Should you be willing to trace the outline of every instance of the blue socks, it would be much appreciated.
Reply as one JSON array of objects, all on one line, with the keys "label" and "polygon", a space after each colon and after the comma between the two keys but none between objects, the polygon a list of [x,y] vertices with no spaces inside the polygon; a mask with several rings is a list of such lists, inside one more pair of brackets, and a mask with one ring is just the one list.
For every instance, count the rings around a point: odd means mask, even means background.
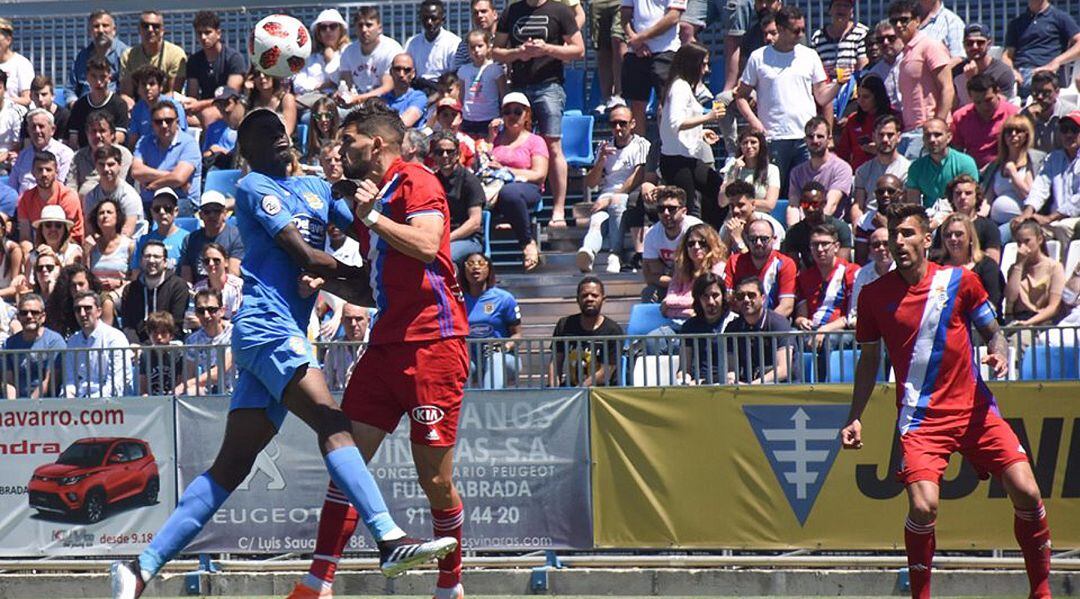
[{"label": "blue socks", "polygon": [[145,582],[156,575],[163,565],[172,559],[193,540],[212,516],[231,494],[215,482],[208,473],[203,473],[186,488],[174,512],[155,536],[149,547],[142,552],[138,559],[142,572],[142,576]]},{"label": "blue socks", "polygon": [[337,449],[326,454],[324,459],[331,478],[337,487],[345,493],[376,541],[391,540],[405,535],[397,526],[389,513],[381,493],[359,451],[354,445]]}]

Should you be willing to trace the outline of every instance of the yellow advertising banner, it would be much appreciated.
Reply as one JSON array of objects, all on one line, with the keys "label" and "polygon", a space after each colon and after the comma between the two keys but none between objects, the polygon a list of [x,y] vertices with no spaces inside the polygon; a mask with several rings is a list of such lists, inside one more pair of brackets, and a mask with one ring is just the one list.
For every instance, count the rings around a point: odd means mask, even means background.
[{"label": "yellow advertising banner", "polygon": [[[847,418],[851,386],[829,385],[812,387],[765,386],[595,389],[591,397],[594,533],[597,548],[658,547],[778,549],[901,549],[908,500],[896,476],[899,460],[894,386],[878,387],[863,418],[863,450],[840,450],[838,433]],[[1002,411],[1029,453],[1047,506],[1055,549],[1080,546],[1080,387],[1076,383],[991,385]],[[936,546],[943,549],[1013,548],[1013,509],[999,481],[981,481],[967,461],[955,454],[942,482]]]}]

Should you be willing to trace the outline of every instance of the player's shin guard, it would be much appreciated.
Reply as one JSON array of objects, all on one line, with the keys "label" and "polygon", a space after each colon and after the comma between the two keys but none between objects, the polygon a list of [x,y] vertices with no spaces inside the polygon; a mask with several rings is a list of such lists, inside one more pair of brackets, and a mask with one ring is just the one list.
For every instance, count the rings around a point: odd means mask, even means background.
[{"label": "player's shin guard", "polygon": [[215,482],[209,473],[204,473],[191,482],[184,491],[175,510],[153,539],[149,547],[142,552],[138,559],[144,581],[147,581],[158,573],[162,566],[174,557],[189,544],[228,497],[230,493]]},{"label": "player's shin guard", "polygon": [[929,599],[932,564],[936,544],[935,535],[935,523],[923,524],[916,523],[909,518],[905,524],[905,544],[908,562],[911,596],[915,599]]},{"label": "player's shin guard", "polygon": [[454,587],[461,581],[462,529],[464,519],[463,504],[447,509],[432,509],[433,529],[435,538],[452,537],[458,541],[456,548],[444,557],[438,560],[439,572],[437,582],[437,588],[449,589]]},{"label": "player's shin guard", "polygon": [[1030,597],[1035,598],[1050,597],[1049,578],[1051,555],[1051,546],[1050,533],[1044,505],[1040,502],[1034,510],[1015,509],[1014,531],[1023,555],[1030,585]]},{"label": "player's shin guard", "polygon": [[405,537],[404,533],[395,523],[389,513],[381,493],[356,446],[340,447],[326,454],[324,459],[333,483],[347,496],[350,502],[358,511],[362,520],[376,541],[390,540]]},{"label": "player's shin guard", "polygon": [[333,583],[337,565],[358,524],[359,516],[344,493],[330,481],[320,516],[316,543],[309,572],[302,581],[305,586],[317,592],[329,591]]}]

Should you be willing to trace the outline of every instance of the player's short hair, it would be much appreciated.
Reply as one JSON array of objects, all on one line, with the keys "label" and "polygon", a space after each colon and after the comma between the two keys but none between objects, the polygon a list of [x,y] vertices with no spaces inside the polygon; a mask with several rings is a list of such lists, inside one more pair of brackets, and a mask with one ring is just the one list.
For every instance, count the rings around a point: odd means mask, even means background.
[{"label": "player's short hair", "polygon": [[655,188],[656,203],[658,204],[662,201],[666,199],[672,198],[677,200],[680,206],[686,206],[686,202],[687,200],[685,191],[679,187],[671,185],[662,185]]},{"label": "player's short hair", "polygon": [[378,7],[374,6],[362,6],[354,13],[353,20],[354,26],[364,19],[371,19],[381,24],[381,16]]},{"label": "player's short hair", "polygon": [[216,13],[212,11],[204,10],[195,14],[193,21],[193,27],[196,31],[200,29],[208,28],[216,30],[221,30],[220,19]]},{"label": "player's short hair", "polygon": [[580,296],[582,290],[586,285],[593,284],[597,285],[600,289],[601,295],[606,295],[604,284],[601,279],[594,275],[586,275],[578,282],[575,296]]},{"label": "player's short hair", "polygon": [[752,183],[741,180],[736,180],[727,185],[724,191],[725,195],[729,202],[735,200],[736,198],[747,197],[753,198],[755,194],[755,189]]},{"label": "player's short hair", "polygon": [[790,28],[791,24],[798,20],[805,18],[803,13],[798,7],[788,4],[785,5],[777,11],[775,20],[777,27]]},{"label": "player's short hair", "polygon": [[94,152],[93,155],[94,162],[104,161],[111,158],[116,160],[118,163],[122,161],[122,152],[117,146],[110,144],[99,146]]},{"label": "player's short hair", "polygon": [[893,114],[883,114],[875,120],[874,129],[876,131],[889,124],[894,125],[898,131],[902,131],[902,123],[899,117]]},{"label": "player's short hair", "polygon": [[831,237],[835,241],[839,241],[839,231],[836,225],[829,222],[825,222],[811,227],[810,236],[817,235],[822,235]]},{"label": "player's short hair", "polygon": [[57,159],[55,154],[50,151],[40,151],[33,154],[32,165],[35,165],[41,163],[51,163],[55,165],[57,164]]},{"label": "player's short hair", "polygon": [[806,122],[804,129],[804,133],[808,135],[819,127],[824,126],[826,129],[826,136],[831,138],[831,132],[827,121],[822,116],[814,116]]},{"label": "player's short hair", "polygon": [[143,246],[143,253],[145,253],[145,249],[151,247],[160,247],[164,254],[165,259],[168,259],[168,248],[161,240],[155,239],[147,239]]},{"label": "player's short hair", "polygon": [[752,285],[757,289],[760,294],[764,295],[765,291],[764,286],[760,278],[754,275],[750,275],[743,278],[738,281],[732,289],[737,289],[746,285]]},{"label": "player's short hair", "polygon": [[93,299],[96,307],[101,308],[101,300],[98,292],[89,289],[77,292],[73,296],[72,301],[73,305],[85,298],[89,297]]},{"label": "player's short hair", "polygon": [[966,88],[969,93],[984,93],[992,90],[999,91],[1000,87],[995,79],[986,73],[980,73],[970,78],[966,84]]},{"label": "player's short hair", "polygon": [[171,313],[164,311],[154,311],[147,315],[145,321],[145,329],[147,333],[156,333],[167,332],[171,334],[176,331],[175,320]]},{"label": "player's short hair", "polygon": [[892,230],[902,222],[908,218],[913,217],[919,222],[920,227],[923,232],[929,232],[930,228],[930,222],[925,209],[921,204],[897,202],[889,205],[886,210],[886,216],[889,230]]},{"label": "player's short hair", "polygon": [[400,148],[407,129],[396,112],[389,108],[383,100],[376,98],[371,98],[362,102],[353,110],[347,114],[342,124],[342,131],[350,127],[354,128],[356,132],[367,137],[373,137],[378,136],[386,140],[396,147]]}]

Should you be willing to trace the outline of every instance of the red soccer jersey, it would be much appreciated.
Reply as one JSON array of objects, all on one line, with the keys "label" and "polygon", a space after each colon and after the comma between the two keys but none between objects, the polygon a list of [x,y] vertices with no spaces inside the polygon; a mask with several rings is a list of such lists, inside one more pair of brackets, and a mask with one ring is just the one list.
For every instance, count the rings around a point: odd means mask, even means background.
[{"label": "red soccer jersey", "polygon": [[420,164],[405,162],[399,158],[390,166],[382,181],[383,186],[396,175],[401,175],[400,183],[395,191],[381,201],[382,218],[389,218],[398,223],[406,223],[409,219],[426,214],[437,214],[443,217],[443,234],[436,260],[425,264],[396,250],[384,239],[357,220],[356,224],[361,251],[371,266],[371,282],[378,310],[370,335],[371,345],[442,339],[468,335],[468,321],[462,293],[457,282],[449,248],[450,217],[444,189],[434,174]]},{"label": "red soccer jersey", "polygon": [[884,341],[895,372],[897,387],[898,426],[902,434],[915,429],[930,419],[947,422],[955,417],[966,418],[973,409],[994,406],[994,398],[979,376],[970,339],[970,325],[986,325],[995,318],[987,293],[976,275],[964,268],[943,267],[929,262],[927,273],[915,286],[908,285],[898,271],[891,271],[863,289],[859,298],[856,338],[861,343]]},{"label": "red soccer jersey", "polygon": [[729,292],[733,291],[735,285],[740,281],[748,277],[755,276],[760,279],[765,290],[765,309],[776,309],[781,299],[788,297],[794,298],[796,294],[796,287],[797,267],[792,259],[779,251],[773,250],[760,269],[755,266],[752,257],[749,252],[733,254],[728,259],[725,270],[725,286]]},{"label": "red soccer jersey", "polygon": [[807,314],[816,328],[847,315],[855,277],[858,270],[858,266],[836,257],[832,271],[824,279],[817,266],[812,266],[798,273],[797,280],[797,303],[807,302]]}]

